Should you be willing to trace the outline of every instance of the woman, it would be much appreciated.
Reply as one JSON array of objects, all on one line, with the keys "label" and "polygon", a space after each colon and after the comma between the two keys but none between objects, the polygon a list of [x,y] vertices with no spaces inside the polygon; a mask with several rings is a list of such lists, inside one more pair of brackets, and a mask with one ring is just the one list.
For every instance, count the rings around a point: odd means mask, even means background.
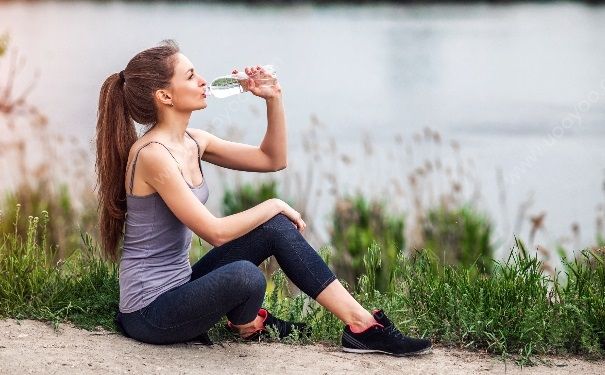
[{"label": "woman", "polygon": [[[206,332],[225,315],[232,330],[247,339],[257,339],[266,334],[269,326],[283,338],[295,330],[305,334],[309,333],[305,324],[288,322],[277,318],[261,307],[265,292],[265,278],[257,266],[273,254],[287,276],[304,292],[333,313],[346,324],[342,339],[343,349],[353,352],[383,352],[394,355],[425,353],[431,346],[430,341],[403,336],[380,310],[369,313],[347,292],[327,266],[301,235],[306,225],[300,214],[282,200],[270,199],[248,210],[222,218],[216,217],[204,206],[209,193],[200,160],[231,169],[261,172],[277,171],[286,167],[286,126],[280,85],[257,87],[251,81],[249,91],[266,101],[268,126],[260,147],[226,141],[204,131],[188,127],[191,113],[207,106],[205,92],[207,84],[173,41],[165,41],[159,46],[141,52],[132,58],[124,70],[108,77],[101,88],[98,111],[96,168],[98,176],[100,223],[103,250],[108,257],[117,260],[119,243],[124,235],[120,264],[120,305],[116,320],[126,335],[146,343],[165,344],[197,340],[209,342]],[[215,247],[191,267],[187,259],[193,232]],[[264,70],[257,66],[245,68],[245,73],[254,77],[264,77]],[[138,139],[133,122],[149,126],[149,130]]]}]

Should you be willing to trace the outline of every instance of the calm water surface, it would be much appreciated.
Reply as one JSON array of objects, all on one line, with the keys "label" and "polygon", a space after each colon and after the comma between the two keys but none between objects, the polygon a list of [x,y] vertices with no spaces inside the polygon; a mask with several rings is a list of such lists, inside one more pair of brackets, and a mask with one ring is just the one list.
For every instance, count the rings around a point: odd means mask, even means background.
[{"label": "calm water surface", "polygon": [[[126,4],[112,3],[45,3],[0,5],[0,31],[10,31],[12,45],[27,57],[29,70],[39,69],[41,77],[31,98],[49,117],[51,124],[88,143],[94,133],[97,97],[101,82],[110,74],[122,70],[131,56],[165,38],[174,38],[207,80],[248,64],[276,64],[284,92],[289,130],[291,165],[310,164],[298,140],[313,114],[325,124],[323,139],[335,136],[340,151],[345,149],[354,161],[348,172],[338,174],[345,189],[376,193],[395,175],[405,175],[415,166],[410,158],[393,161],[391,156],[403,153],[393,138],[398,134],[415,147],[417,160],[433,152],[413,141],[413,136],[427,126],[438,131],[444,140],[458,140],[465,159],[471,159],[482,194],[481,203],[498,223],[501,236],[510,238],[517,207],[532,192],[535,198],[530,213],[547,212],[545,242],[570,234],[571,223],[580,223],[582,245],[594,243],[596,206],[605,200],[602,188],[605,162],[605,8],[563,4],[556,5],[392,7],[290,7],[284,8],[180,4]],[[209,99],[209,108],[193,115],[191,126],[223,133],[222,129],[235,124],[243,131],[243,142],[259,143],[264,133],[262,101],[249,95],[234,99]],[[502,170],[508,204],[499,204],[496,170]],[[363,137],[370,136],[376,153],[368,157],[361,146]],[[216,211],[222,195],[217,184],[209,203]],[[317,214],[322,221],[327,213],[325,204]],[[208,165],[209,181],[216,171]],[[455,157],[443,150],[443,159]]]}]

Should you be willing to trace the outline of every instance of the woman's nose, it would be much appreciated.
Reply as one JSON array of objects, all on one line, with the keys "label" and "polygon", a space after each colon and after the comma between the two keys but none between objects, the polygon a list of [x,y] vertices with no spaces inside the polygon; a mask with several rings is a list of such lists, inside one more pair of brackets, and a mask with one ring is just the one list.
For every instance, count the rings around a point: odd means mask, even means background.
[{"label": "woman's nose", "polygon": [[206,80],[202,77],[200,76],[198,83],[199,86],[203,86],[207,85],[207,84]]}]

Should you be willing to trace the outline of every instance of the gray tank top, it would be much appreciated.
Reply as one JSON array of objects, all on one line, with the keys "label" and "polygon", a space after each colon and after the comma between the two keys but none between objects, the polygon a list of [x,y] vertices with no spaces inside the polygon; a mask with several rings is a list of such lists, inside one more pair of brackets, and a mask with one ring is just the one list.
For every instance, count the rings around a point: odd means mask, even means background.
[{"label": "gray tank top", "polygon": [[[120,300],[119,308],[122,313],[134,312],[148,305],[164,292],[184,284],[190,280],[191,268],[189,261],[189,251],[193,232],[181,222],[171,211],[157,192],[143,196],[136,196],[132,195],[134,173],[138,155],[141,149],[151,143],[158,143],[165,147],[174,159],[167,147],[158,142],[151,141],[140,147],[136,154],[133,162],[130,183],[130,193],[126,193],[127,210],[122,254],[119,269]],[[185,180],[188,185],[200,201],[205,204],[210,193],[202,170],[200,148],[196,141],[198,149],[198,164],[203,177],[202,183],[197,186],[192,186]]]}]

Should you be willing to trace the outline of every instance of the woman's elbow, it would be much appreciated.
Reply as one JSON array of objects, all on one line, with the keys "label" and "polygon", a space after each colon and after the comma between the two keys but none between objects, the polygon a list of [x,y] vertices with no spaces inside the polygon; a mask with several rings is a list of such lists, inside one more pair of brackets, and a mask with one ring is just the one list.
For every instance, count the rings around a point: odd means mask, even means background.
[{"label": "woman's elbow", "polygon": [[225,239],[225,234],[219,228],[222,226],[217,222],[210,225],[206,225],[204,229],[194,231],[197,235],[212,246],[215,247],[219,246],[227,242]]},{"label": "woman's elbow", "polygon": [[208,236],[207,242],[214,247],[218,247],[227,242],[222,234],[217,231],[213,231],[211,235]]},{"label": "woman's elbow", "polygon": [[276,172],[285,169],[287,166],[287,162],[285,159],[283,162],[277,163],[272,166],[271,171]]},{"label": "woman's elbow", "polygon": [[218,247],[229,241],[222,240],[224,239],[216,238],[218,239],[213,239],[213,241],[209,243],[214,247]]}]

